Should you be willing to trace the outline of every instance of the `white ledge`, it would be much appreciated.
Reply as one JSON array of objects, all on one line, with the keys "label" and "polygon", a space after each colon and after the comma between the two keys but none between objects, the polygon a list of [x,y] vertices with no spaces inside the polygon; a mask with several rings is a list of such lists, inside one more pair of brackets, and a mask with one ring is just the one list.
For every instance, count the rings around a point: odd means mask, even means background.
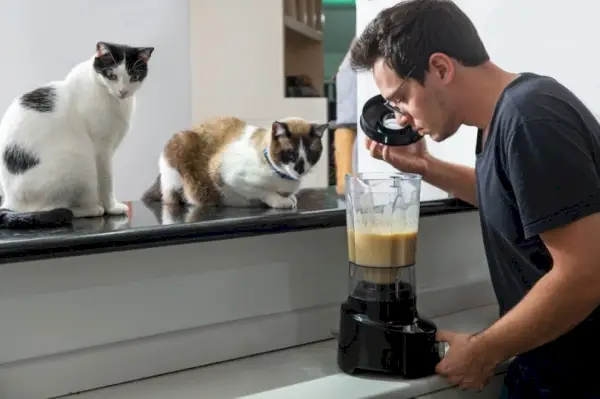
[{"label": "white ledge", "polygon": [[[336,365],[336,340],[327,341],[250,357],[163,376],[107,388],[67,397],[71,399],[181,399],[196,398],[227,399],[234,398],[257,399],[304,399],[308,398],[347,399],[386,398],[407,399],[452,387],[443,377],[435,376],[413,380],[407,380],[399,378],[361,377],[352,376],[342,373]],[[476,308],[433,319],[439,327],[461,332],[472,332],[481,330],[495,321],[498,315],[497,306],[491,305]],[[498,370],[499,374],[505,371],[506,364]]]}]

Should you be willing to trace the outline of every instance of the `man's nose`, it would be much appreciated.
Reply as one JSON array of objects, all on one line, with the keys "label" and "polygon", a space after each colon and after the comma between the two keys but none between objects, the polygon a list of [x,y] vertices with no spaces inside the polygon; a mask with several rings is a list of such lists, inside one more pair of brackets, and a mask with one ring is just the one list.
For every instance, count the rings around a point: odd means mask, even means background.
[{"label": "man's nose", "polygon": [[412,119],[407,113],[401,114],[397,112],[395,114],[395,119],[397,123],[401,126],[413,125],[412,124]]}]

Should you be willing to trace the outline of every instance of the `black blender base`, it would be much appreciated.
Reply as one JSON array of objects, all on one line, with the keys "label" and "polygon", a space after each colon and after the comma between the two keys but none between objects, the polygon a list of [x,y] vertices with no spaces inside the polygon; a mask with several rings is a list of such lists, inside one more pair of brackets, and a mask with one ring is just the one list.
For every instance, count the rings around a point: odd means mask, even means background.
[{"label": "black blender base", "polygon": [[418,332],[409,332],[369,319],[366,315],[358,313],[345,302],[342,306],[338,342],[338,353],[337,357],[338,367],[347,374],[353,374],[361,372],[372,372],[398,376],[410,379],[426,377],[435,374],[435,368],[441,358],[438,349],[438,344],[435,340],[436,326],[428,320],[421,318],[417,320]]}]

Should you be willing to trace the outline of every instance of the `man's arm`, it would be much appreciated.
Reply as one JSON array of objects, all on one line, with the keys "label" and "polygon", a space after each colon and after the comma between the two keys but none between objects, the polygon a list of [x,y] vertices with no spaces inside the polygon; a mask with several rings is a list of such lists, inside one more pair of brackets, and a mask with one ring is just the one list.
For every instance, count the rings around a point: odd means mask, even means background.
[{"label": "man's arm", "polygon": [[600,181],[596,166],[584,135],[567,124],[563,125],[555,122],[538,121],[526,124],[513,135],[506,147],[506,167],[520,213],[526,239],[539,235],[553,259],[553,268],[538,281],[521,302],[488,329],[474,337],[475,342],[483,346],[496,355],[498,360],[504,360],[552,341],[570,330],[585,319],[600,303],[600,246],[597,241],[600,231]]},{"label": "man's arm", "polygon": [[424,139],[412,145],[401,147],[386,147],[371,140],[366,139],[366,147],[374,158],[384,160],[399,170],[414,173],[419,173],[426,182],[447,192],[454,196],[477,207],[475,172],[473,168],[461,165],[449,163],[438,159],[427,153]]},{"label": "man's arm", "polygon": [[552,341],[570,330],[585,319],[600,303],[600,246],[597,241],[600,230],[600,212],[567,225],[541,234],[541,236],[554,260],[553,269],[539,280],[522,301],[492,326],[474,338],[491,351],[497,353],[496,358],[501,361],[530,350]]},{"label": "man's arm", "polygon": [[478,206],[476,191],[476,185],[475,172],[474,168],[443,161],[426,154],[426,169],[423,174],[423,180],[430,184],[443,190],[458,198],[475,206]]}]

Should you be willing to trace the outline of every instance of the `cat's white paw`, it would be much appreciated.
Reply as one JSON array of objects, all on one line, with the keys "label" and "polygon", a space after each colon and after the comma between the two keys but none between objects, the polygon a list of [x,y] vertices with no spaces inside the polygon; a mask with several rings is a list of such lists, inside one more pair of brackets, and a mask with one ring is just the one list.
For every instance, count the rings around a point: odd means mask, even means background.
[{"label": "cat's white paw", "polygon": [[108,215],[125,215],[129,212],[129,208],[125,203],[113,202],[109,208],[107,208],[105,213]]},{"label": "cat's white paw", "polygon": [[77,208],[72,210],[75,218],[98,217],[103,216],[105,211],[105,210],[102,206],[98,205],[87,208]]},{"label": "cat's white paw", "polygon": [[297,204],[297,200],[295,195],[292,195],[288,197],[278,196],[273,196],[266,198],[265,203],[271,207],[271,208],[284,209],[296,208]]},{"label": "cat's white paw", "polygon": [[292,202],[293,204],[292,208],[295,209],[297,208],[297,197],[293,194],[288,197]]}]

